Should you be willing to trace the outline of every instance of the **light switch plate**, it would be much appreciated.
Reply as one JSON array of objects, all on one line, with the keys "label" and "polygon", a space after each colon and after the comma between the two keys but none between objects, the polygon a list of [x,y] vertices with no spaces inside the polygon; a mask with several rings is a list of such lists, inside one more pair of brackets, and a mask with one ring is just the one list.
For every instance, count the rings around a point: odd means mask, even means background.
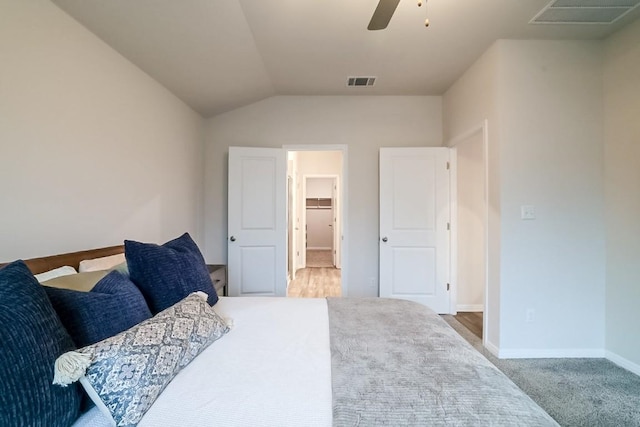
[{"label": "light switch plate", "polygon": [[521,219],[524,220],[532,220],[536,218],[535,206],[533,205],[522,205],[521,208]]}]

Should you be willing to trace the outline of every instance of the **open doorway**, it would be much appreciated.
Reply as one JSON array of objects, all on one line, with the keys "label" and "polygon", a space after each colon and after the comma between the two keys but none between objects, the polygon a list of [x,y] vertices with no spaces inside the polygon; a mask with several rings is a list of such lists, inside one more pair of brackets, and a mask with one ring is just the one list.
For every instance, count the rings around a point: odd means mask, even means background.
[{"label": "open doorway", "polygon": [[487,228],[486,151],[484,126],[457,140],[454,145],[456,161],[455,171],[456,191],[455,210],[457,259],[456,278],[457,298],[455,310],[457,312],[456,319],[482,340],[486,323],[486,302],[487,248],[486,242]]},{"label": "open doorway", "polygon": [[288,249],[289,281],[287,289],[287,297],[317,297],[342,296],[341,258],[342,254],[342,198],[343,155],[342,151],[287,151],[289,192],[288,197],[289,214],[288,231]]},{"label": "open doorway", "polygon": [[304,180],[305,206],[306,251],[306,267],[336,267],[336,246],[334,229],[337,221],[335,208],[336,204],[335,190],[337,186],[338,177],[316,177],[304,176]]}]

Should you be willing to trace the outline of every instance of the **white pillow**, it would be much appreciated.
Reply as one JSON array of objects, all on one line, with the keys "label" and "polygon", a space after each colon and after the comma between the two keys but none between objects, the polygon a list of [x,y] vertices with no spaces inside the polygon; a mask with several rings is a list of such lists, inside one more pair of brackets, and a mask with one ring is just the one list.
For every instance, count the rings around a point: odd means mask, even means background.
[{"label": "white pillow", "polygon": [[68,266],[64,266],[51,270],[39,274],[33,275],[39,282],[43,282],[49,280],[59,277],[68,275],[77,274],[77,272],[74,267]]},{"label": "white pillow", "polygon": [[126,261],[124,253],[114,255],[81,261],[79,264],[79,272],[88,272],[95,271],[108,270]]}]

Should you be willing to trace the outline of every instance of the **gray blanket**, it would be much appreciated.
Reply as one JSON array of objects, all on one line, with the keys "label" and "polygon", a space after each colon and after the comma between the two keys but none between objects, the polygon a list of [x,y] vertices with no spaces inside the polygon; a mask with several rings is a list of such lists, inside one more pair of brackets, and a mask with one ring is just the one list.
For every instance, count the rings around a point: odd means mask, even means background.
[{"label": "gray blanket", "polygon": [[333,410],[334,426],[558,426],[556,422],[490,362],[474,349],[437,315],[425,307],[408,301],[372,298],[368,299],[328,298],[332,364]]}]

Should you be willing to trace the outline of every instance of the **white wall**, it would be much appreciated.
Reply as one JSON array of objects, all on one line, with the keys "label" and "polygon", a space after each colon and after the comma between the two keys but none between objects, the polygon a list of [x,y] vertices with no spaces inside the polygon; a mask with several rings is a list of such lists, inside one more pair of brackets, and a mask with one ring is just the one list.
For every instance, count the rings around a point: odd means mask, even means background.
[{"label": "white wall", "polygon": [[[600,42],[556,41],[503,41],[504,61],[501,82],[503,87],[501,165],[502,193],[501,299],[502,303],[501,343],[503,349],[557,349],[560,354],[576,351],[576,355],[600,355],[604,345],[604,217],[603,159],[602,140],[602,46]],[[536,205],[537,220],[525,221],[520,219],[520,205]],[[527,309],[535,309],[535,322],[525,322]]]},{"label": "white wall", "polygon": [[331,209],[308,209],[306,210],[307,232],[307,249],[316,250],[333,250],[333,229],[328,225],[332,224],[333,217]]},{"label": "white wall", "polygon": [[163,241],[189,230],[197,240],[201,233],[203,163],[202,159],[203,119],[173,95],[47,0],[0,0],[0,180],[3,189],[0,198],[0,261],[40,256],[122,243],[125,238],[153,241]]},{"label": "white wall", "polygon": [[[520,41],[505,40],[497,42],[444,98],[445,134],[454,137],[465,128],[459,124],[489,118],[490,218],[490,245],[496,236],[491,227],[492,215],[498,214],[500,224],[499,273],[500,336],[499,343],[501,356],[601,355],[604,344],[604,251],[602,121],[602,47],[600,42],[556,41]],[[529,204],[536,206],[537,220],[527,221],[520,220],[520,206]],[[490,272],[490,300],[495,301],[496,270]],[[526,311],[535,310],[534,322],[526,322]],[[496,191],[499,191],[499,209],[495,211]],[[484,91],[489,100],[477,98]],[[489,256],[495,258],[496,252],[490,249]]]},{"label": "white wall", "polygon": [[306,194],[307,198],[331,198],[332,196],[333,178],[307,178],[306,183]]},{"label": "white wall", "polygon": [[301,178],[305,175],[337,175],[341,178],[342,172],[342,151],[297,151],[298,170]]},{"label": "white wall", "polygon": [[640,226],[640,19],[607,39],[605,47],[604,86],[604,115],[606,211],[607,249],[606,280],[606,347],[614,360],[640,374],[640,343],[637,330],[640,322]]},{"label": "white wall", "polygon": [[206,257],[209,262],[226,262],[227,206],[227,163],[229,146],[281,147],[285,145],[312,144],[344,144],[348,146],[349,196],[348,214],[349,246],[349,282],[347,290],[349,296],[376,296],[379,289],[368,284],[369,278],[378,278],[378,148],[384,146],[441,146],[442,140],[441,97],[393,97],[363,96],[359,97],[277,96],[210,119],[207,123],[205,202]]}]

